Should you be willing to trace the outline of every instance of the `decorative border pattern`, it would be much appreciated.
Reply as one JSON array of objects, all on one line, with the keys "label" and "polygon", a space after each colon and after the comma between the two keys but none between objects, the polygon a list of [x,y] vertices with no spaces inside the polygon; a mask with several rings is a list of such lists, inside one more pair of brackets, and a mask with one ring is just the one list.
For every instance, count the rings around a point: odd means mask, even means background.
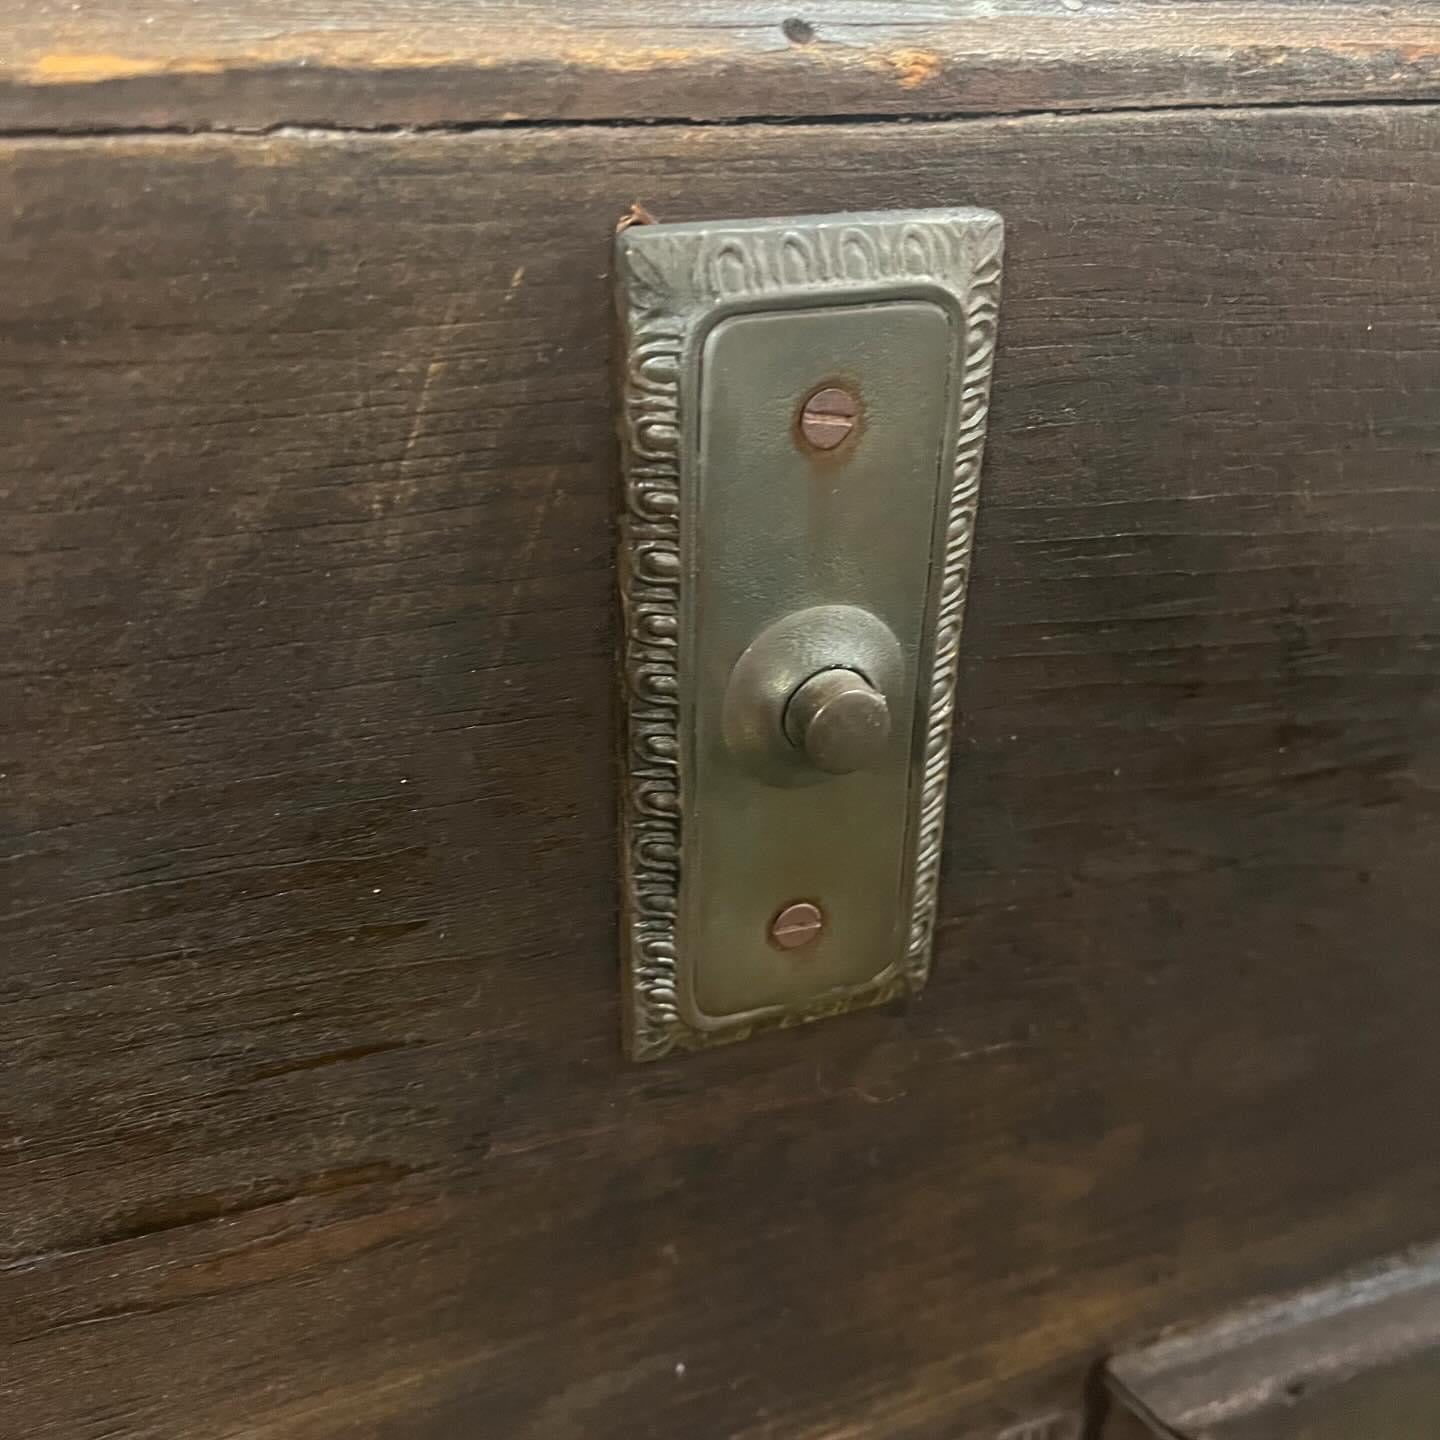
[{"label": "decorative border pattern", "polygon": [[786,1025],[918,989],[926,980],[934,928],[958,656],[996,333],[1003,241],[1003,224],[993,212],[969,208],[695,225],[634,226],[617,236],[617,297],[622,335],[621,391],[624,493],[619,556],[626,743],[621,822],[623,879],[622,940],[626,955],[625,1041],[633,1059],[656,1059],[672,1050],[734,1039],[756,1027],[700,1031],[687,1024],[680,1009],[677,922],[680,888],[682,801],[680,698],[681,589],[684,570],[681,528],[685,422],[684,370],[692,343],[719,314],[772,304],[839,302],[940,290],[952,298],[964,323],[953,479],[948,505],[924,731],[913,894],[904,966],[893,980],[842,1000],[824,996],[812,1009],[776,1019]]},{"label": "decorative border pattern", "polygon": [[981,231],[970,257],[973,268],[962,300],[965,331],[952,487],[948,512],[925,730],[915,872],[906,967],[914,989],[923,986],[928,975],[936,915],[960,643],[978,503],[980,475],[998,323],[1003,236],[998,218],[994,226]]}]

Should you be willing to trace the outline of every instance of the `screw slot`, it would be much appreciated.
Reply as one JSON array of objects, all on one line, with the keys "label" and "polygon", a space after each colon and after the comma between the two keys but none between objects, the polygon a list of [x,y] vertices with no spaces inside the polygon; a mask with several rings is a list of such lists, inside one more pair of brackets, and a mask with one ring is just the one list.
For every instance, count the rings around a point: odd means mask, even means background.
[{"label": "screw slot", "polygon": [[856,430],[861,408],[858,396],[846,389],[832,385],[823,385],[812,392],[801,405],[798,424],[801,437],[811,448],[824,452],[833,451],[843,444]]},{"label": "screw slot", "polygon": [[816,941],[823,932],[825,921],[823,913],[817,905],[807,901],[797,901],[784,906],[772,920],[769,929],[769,938],[778,948],[786,950],[798,949]]}]

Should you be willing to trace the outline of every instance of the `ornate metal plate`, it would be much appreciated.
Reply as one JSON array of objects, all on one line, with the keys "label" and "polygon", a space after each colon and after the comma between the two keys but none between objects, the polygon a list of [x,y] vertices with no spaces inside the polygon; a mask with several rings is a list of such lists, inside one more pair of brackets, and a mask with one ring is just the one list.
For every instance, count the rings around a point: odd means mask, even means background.
[{"label": "ornate metal plate", "polygon": [[[639,1060],[868,1005],[920,989],[929,972],[961,622],[973,531],[998,305],[1003,227],[992,212],[959,209],[630,228],[617,239],[625,456],[621,559],[627,733],[622,821],[627,1048]],[[817,674],[840,680],[807,697],[799,736],[796,695]]]}]

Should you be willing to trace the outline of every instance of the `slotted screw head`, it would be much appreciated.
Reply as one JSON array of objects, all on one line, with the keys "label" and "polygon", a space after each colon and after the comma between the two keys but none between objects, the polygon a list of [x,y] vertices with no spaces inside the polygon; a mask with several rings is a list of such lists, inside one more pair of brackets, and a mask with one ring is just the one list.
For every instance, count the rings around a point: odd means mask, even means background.
[{"label": "slotted screw head", "polygon": [[813,392],[804,402],[801,408],[799,423],[801,435],[812,448],[828,452],[838,447],[852,434],[858,421],[860,406],[859,398],[849,391],[835,386],[825,386]]},{"label": "slotted screw head", "polygon": [[809,901],[799,901],[784,906],[773,919],[770,926],[770,938],[775,945],[784,950],[798,949],[818,939],[824,928],[824,916],[819,907]]}]

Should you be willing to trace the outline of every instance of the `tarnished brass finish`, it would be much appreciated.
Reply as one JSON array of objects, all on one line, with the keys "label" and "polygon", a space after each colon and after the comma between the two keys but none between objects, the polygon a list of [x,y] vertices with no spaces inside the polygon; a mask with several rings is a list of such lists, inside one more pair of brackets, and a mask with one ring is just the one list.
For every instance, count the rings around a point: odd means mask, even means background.
[{"label": "tarnished brass finish", "polygon": [[[904,651],[894,632],[878,617],[855,606],[815,606],[791,613],[763,630],[743,651],[727,679],[720,710],[721,731],[728,751],[753,776],[774,786],[811,786],[822,782],[830,775],[879,766],[891,751],[890,697],[901,704],[907,675]],[[838,698],[820,678],[831,673],[855,677],[884,709],[884,728],[871,721],[867,734],[847,737],[845,715],[825,719],[818,714],[826,701]],[[845,754],[847,750],[863,750],[863,758]],[[820,733],[811,735],[817,719],[821,721]],[[862,758],[864,763],[842,763],[849,758]],[[820,758],[809,749],[813,742]]]},{"label": "tarnished brass finish", "polygon": [[852,668],[838,667],[817,672],[793,693],[785,709],[784,727],[787,738],[817,768],[832,774],[849,774],[880,762],[887,750],[891,731],[889,705],[883,693],[875,688],[864,674]]},{"label": "tarnished brass finish", "polygon": [[[621,534],[629,748],[624,838],[628,1048],[638,1059],[741,1036],[762,1025],[796,1023],[919,989],[929,968],[963,598],[972,536],[998,294],[1001,223],[988,211],[956,210],[626,229],[617,242],[625,369],[626,510]],[[794,926],[779,919],[801,903],[816,912]]]}]

